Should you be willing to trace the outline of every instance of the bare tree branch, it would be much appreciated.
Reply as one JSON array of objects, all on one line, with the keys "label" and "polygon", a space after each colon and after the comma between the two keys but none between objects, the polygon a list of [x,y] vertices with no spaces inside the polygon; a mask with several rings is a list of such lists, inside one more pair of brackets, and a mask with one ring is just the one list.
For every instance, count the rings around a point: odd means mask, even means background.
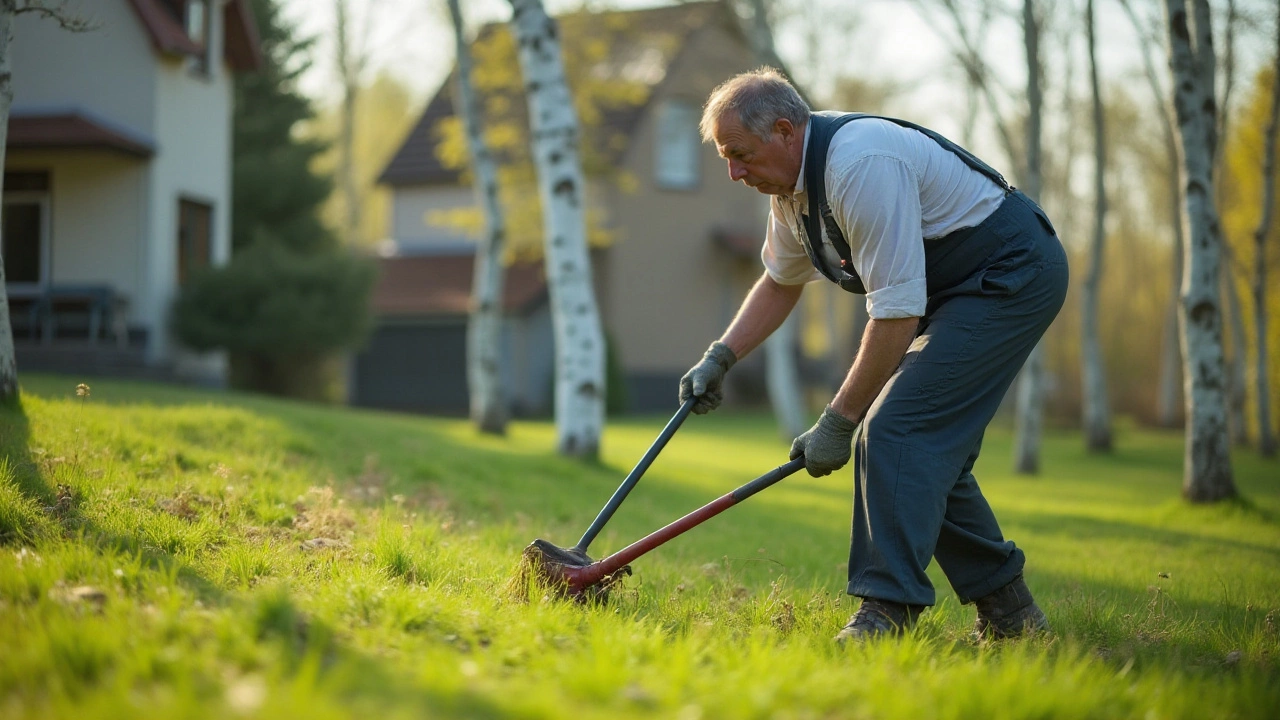
[{"label": "bare tree branch", "polygon": [[73,32],[86,32],[95,30],[100,27],[99,23],[93,22],[74,14],[66,8],[67,0],[63,0],[55,6],[49,6],[42,0],[9,0],[13,5],[15,14],[32,13],[57,22],[63,29]]}]

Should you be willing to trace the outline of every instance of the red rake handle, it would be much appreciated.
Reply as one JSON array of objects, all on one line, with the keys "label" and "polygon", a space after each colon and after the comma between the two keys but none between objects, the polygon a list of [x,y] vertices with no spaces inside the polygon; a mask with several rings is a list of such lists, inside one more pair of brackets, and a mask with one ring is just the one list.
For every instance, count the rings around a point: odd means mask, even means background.
[{"label": "red rake handle", "polygon": [[623,549],[588,566],[566,571],[571,586],[577,591],[585,588],[616,572],[629,563],[742,501],[804,468],[804,458],[800,457],[788,462],[639,540]]}]

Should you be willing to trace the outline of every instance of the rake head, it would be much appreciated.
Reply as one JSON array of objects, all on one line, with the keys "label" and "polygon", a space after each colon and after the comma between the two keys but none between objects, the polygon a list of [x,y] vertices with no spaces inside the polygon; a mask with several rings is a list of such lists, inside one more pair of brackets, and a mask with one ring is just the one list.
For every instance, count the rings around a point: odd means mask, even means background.
[{"label": "rake head", "polygon": [[610,591],[623,577],[632,575],[629,564],[607,575],[601,564],[594,561],[584,552],[576,548],[562,548],[542,539],[535,539],[522,553],[522,572],[539,581],[560,597],[570,598],[583,603],[593,602],[600,603],[606,602]]}]

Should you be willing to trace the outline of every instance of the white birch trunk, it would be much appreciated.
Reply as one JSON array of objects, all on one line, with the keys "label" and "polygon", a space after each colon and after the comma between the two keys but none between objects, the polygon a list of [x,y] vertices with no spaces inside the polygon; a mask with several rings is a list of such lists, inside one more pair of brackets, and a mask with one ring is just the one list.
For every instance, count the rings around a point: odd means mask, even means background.
[{"label": "white birch trunk", "polygon": [[1261,219],[1254,234],[1255,262],[1252,291],[1254,306],[1255,354],[1255,387],[1259,443],[1259,451],[1265,457],[1275,457],[1277,448],[1271,425],[1270,404],[1268,344],[1267,267],[1267,242],[1274,215],[1276,188],[1276,168],[1277,136],[1280,126],[1280,4],[1277,4],[1276,54],[1273,67],[1272,102],[1266,133],[1263,167],[1263,190]]},{"label": "white birch trunk", "polygon": [[355,108],[359,91],[360,74],[363,64],[362,49],[353,48],[347,0],[335,0],[336,26],[337,62],[342,88],[342,97],[339,118],[339,150],[338,183],[344,199],[344,210],[342,226],[343,241],[358,247],[363,241],[361,234],[361,202],[355,168],[354,150],[355,122]]},{"label": "white birch trunk", "polygon": [[[1044,410],[1043,338],[1033,350],[1026,362],[1018,380],[1015,426],[1014,470],[1021,474],[1038,474]],[[1034,0],[1024,0],[1023,9],[1024,39],[1028,72],[1027,98],[1028,103],[1026,168],[1023,191],[1034,200],[1039,201],[1041,190],[1041,117],[1042,99],[1038,28],[1035,16]]]},{"label": "white birch trunk", "polygon": [[472,60],[464,32],[464,23],[458,0],[448,0],[456,44],[458,112],[464,123],[470,157],[476,199],[484,214],[484,230],[475,254],[469,321],[467,333],[467,371],[471,420],[481,432],[500,435],[505,433],[508,416],[505,389],[502,382],[501,346],[503,279],[502,253],[505,236],[505,221],[499,201],[496,164],[483,136],[480,107],[471,82]]},{"label": "white birch trunk", "polygon": [[[12,68],[9,54],[13,19],[15,12],[14,0],[0,0],[0,168],[4,167],[8,120],[13,97],[12,82]],[[7,297],[7,293],[0,291],[0,404],[17,403],[19,392],[16,359]],[[0,290],[5,287],[3,260],[0,256]],[[0,190],[2,190],[2,178],[0,178]]]},{"label": "white birch trunk", "polygon": [[[1171,293],[1164,330],[1157,402],[1157,416],[1159,424],[1164,427],[1173,427],[1178,419],[1179,391],[1183,383],[1183,368],[1179,342],[1180,288],[1183,271],[1185,240],[1181,214],[1181,189],[1178,172],[1171,172],[1169,176],[1171,200],[1170,204],[1174,234],[1171,263],[1173,278]],[[1180,165],[1175,139],[1171,134],[1170,139],[1170,168],[1175,169]]]},{"label": "white birch trunk", "polygon": [[1088,0],[1086,6],[1087,42],[1092,94],[1094,138],[1095,144],[1095,197],[1094,232],[1089,251],[1090,265],[1084,284],[1082,302],[1082,385],[1084,392],[1082,407],[1082,420],[1087,449],[1094,452],[1104,452],[1112,450],[1112,434],[1105,372],[1099,338],[1098,313],[1100,286],[1103,269],[1105,242],[1105,221],[1107,206],[1105,178],[1106,160],[1106,143],[1105,124],[1096,56],[1094,0]]},{"label": "white birch trunk", "polygon": [[1138,17],[1129,0],[1120,0],[1139,40],[1145,75],[1159,109],[1170,171],[1167,176],[1171,227],[1173,236],[1171,253],[1172,291],[1162,331],[1162,344],[1156,402],[1157,423],[1165,428],[1176,425],[1179,405],[1179,389],[1182,383],[1182,362],[1179,345],[1178,320],[1180,301],[1178,289],[1181,283],[1184,246],[1181,206],[1181,185],[1177,172],[1171,171],[1180,165],[1174,119],[1171,115],[1171,105],[1162,86],[1152,57],[1154,42],[1148,31],[1149,24]]},{"label": "white birch trunk", "polygon": [[1210,502],[1236,496],[1229,453],[1219,283],[1221,240],[1213,192],[1213,159],[1216,143],[1216,111],[1214,91],[1215,61],[1207,0],[1191,0],[1195,16],[1194,49],[1186,0],[1165,0],[1176,113],[1181,139],[1184,222],[1188,230],[1182,289],[1182,311],[1180,319],[1185,370],[1185,391],[1187,432],[1183,496],[1194,502]]},{"label": "white birch trunk", "polygon": [[585,232],[585,187],[578,147],[578,119],[565,78],[556,23],[546,13],[540,0],[510,0],[519,56],[528,103],[533,157],[538,177],[544,224],[545,263],[549,286],[556,350],[555,414],[559,453],[586,458],[597,458],[603,426],[605,403],[605,346],[595,298]]}]

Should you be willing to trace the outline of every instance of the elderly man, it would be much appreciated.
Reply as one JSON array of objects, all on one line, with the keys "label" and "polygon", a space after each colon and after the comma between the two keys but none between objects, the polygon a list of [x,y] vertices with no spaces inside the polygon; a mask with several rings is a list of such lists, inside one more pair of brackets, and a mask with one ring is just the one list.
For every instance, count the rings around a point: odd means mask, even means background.
[{"label": "elderly man", "polygon": [[847,592],[863,599],[858,611],[835,638],[840,642],[902,633],[936,597],[925,568],[935,557],[962,602],[977,605],[976,631],[981,637],[1004,638],[1049,628],[1023,579],[1024,553],[1004,536],[972,473],[986,427],[1018,371],[1063,304],[1068,280],[1067,261],[1051,224],[1039,207],[983,162],[935,132],[903,121],[858,114],[813,113],[786,79],[769,67],[732,77],[711,93],[702,117],[701,132],[727,161],[730,178],[771,196],[771,210],[762,253],[765,269],[724,334],[680,381],[680,400],[698,396],[695,412],[706,413],[721,403],[723,377],[735,362],[763,342],[794,308],[806,283],[824,278],[851,292],[865,295],[870,320],[846,379],[815,425],[793,441],[791,458],[802,457],[811,476],[828,475],[854,459],[854,503]]}]

